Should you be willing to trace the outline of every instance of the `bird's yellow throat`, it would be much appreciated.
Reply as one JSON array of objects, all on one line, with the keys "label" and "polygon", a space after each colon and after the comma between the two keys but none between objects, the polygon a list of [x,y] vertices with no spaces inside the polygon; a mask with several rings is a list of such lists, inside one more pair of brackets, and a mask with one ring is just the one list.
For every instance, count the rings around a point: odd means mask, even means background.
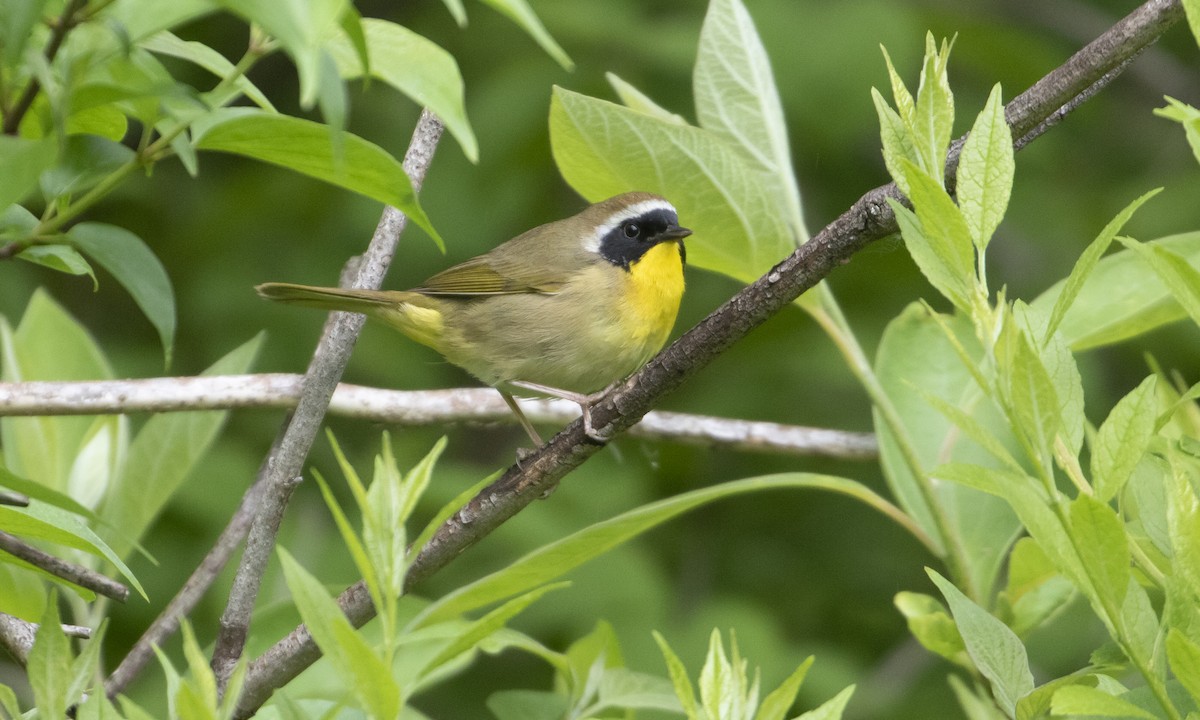
[{"label": "bird's yellow throat", "polygon": [[647,338],[660,347],[664,343],[674,324],[684,289],[683,262],[678,242],[663,242],[653,247],[629,267],[629,279],[628,310],[633,321],[628,328],[639,339]]}]

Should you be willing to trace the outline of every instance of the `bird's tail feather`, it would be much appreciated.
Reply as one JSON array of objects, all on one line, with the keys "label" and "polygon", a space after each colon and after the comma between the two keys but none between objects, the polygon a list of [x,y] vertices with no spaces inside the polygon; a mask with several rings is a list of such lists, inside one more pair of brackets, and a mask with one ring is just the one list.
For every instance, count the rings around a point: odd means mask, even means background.
[{"label": "bird's tail feather", "polygon": [[275,301],[327,310],[337,310],[370,314],[374,314],[384,307],[393,307],[404,301],[409,293],[401,293],[393,291],[384,291],[319,287],[288,283],[271,282],[258,285],[255,289],[261,297]]}]

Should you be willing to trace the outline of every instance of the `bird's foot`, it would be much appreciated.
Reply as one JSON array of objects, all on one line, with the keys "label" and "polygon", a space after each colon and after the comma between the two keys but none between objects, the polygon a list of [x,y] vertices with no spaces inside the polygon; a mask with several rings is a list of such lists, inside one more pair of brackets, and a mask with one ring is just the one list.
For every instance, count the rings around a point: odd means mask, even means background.
[{"label": "bird's foot", "polygon": [[592,440],[600,444],[605,444],[612,438],[596,431],[592,423],[590,409],[614,386],[611,385],[602,390],[589,394],[583,394],[525,381],[511,381],[511,385],[552,397],[563,399],[576,403],[580,407],[582,416],[585,435]]}]

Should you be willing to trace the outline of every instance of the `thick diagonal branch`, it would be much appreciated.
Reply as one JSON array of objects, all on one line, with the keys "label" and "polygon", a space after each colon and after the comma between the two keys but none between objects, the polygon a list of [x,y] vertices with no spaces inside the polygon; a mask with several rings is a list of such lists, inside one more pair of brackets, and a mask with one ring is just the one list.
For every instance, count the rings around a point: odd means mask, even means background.
[{"label": "thick diagonal branch", "polygon": [[[893,183],[869,191],[848,210],[799,249],[728,301],[608,395],[592,411],[593,426],[608,437],[629,428],[660,399],[746,334],[815,285],[868,244],[896,232],[896,220],[885,198],[900,196]],[[581,422],[574,423],[485,489],[445,523],[416,557],[407,577],[408,586],[428,577],[554,486],[559,480],[601,448],[585,436]],[[1098,84],[1115,78],[1116,71],[1184,15],[1179,0],[1149,0],[1008,104],[1005,114],[1015,137],[1031,139],[1031,132],[1061,109],[1074,107],[1073,98],[1094,93]],[[240,718],[253,713],[272,693],[321,656],[305,626],[300,626],[251,664],[238,711]],[[361,583],[348,588],[337,600],[349,619],[358,626],[375,615],[369,597]],[[957,155],[948,158],[949,165],[957,165]]]}]

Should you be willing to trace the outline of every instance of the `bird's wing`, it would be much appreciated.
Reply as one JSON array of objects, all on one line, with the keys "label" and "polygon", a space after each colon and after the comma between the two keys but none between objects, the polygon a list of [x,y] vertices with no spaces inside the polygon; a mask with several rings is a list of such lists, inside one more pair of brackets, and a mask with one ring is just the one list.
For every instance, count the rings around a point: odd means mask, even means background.
[{"label": "bird's wing", "polygon": [[507,262],[490,254],[471,259],[447,269],[431,277],[412,291],[427,295],[465,296],[531,293],[554,293],[560,289],[564,281],[560,274],[551,272],[534,262],[530,268],[514,267],[514,263]]}]

